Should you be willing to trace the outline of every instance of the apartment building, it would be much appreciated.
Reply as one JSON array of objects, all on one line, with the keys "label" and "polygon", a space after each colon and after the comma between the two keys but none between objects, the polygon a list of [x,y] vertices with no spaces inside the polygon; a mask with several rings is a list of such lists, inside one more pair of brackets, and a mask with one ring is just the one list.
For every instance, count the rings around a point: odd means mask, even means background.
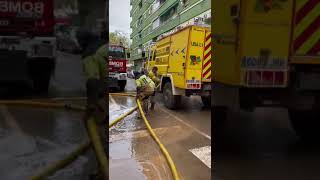
[{"label": "apartment building", "polygon": [[206,24],[211,24],[211,0],[131,0],[130,3],[132,8],[131,9],[130,15],[132,19],[130,25],[132,32],[130,36],[132,40],[131,49],[131,59],[134,63],[134,69],[139,70],[142,65],[143,61],[152,42],[156,41],[158,37],[174,31],[178,28],[186,25],[200,22]]}]

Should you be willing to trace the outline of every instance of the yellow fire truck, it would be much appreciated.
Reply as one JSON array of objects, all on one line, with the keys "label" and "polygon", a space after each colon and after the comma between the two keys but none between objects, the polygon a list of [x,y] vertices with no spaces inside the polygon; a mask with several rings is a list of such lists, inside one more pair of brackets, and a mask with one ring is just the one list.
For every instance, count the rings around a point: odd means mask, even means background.
[{"label": "yellow fire truck", "polygon": [[320,0],[236,0],[220,1],[216,0],[211,3],[215,9],[213,16],[213,76],[212,103],[214,107],[214,117],[226,117],[220,114],[226,115],[227,110],[237,111],[241,109],[252,110],[259,106],[280,106],[288,108],[291,123],[297,134],[303,138],[315,137],[319,135],[320,105]]},{"label": "yellow fire truck", "polygon": [[164,37],[159,40],[153,45],[148,54],[147,62],[146,64],[147,70],[151,70],[154,66],[158,67],[158,71],[161,78],[159,89],[159,91],[163,93],[165,106],[171,109],[179,107],[181,96],[200,95],[205,106],[210,106],[211,102],[211,45],[211,32],[210,28],[202,26],[191,25],[183,28],[172,34]]}]

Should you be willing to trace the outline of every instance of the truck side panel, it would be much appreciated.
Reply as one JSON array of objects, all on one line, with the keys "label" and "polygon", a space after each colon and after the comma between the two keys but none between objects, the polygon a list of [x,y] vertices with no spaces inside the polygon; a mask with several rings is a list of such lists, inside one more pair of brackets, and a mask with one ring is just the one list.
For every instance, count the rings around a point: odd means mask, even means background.
[{"label": "truck side panel", "polygon": [[[168,70],[169,59],[170,45],[170,37],[167,37],[157,42],[155,50],[155,52],[153,55],[155,58],[155,63],[154,63],[157,68],[158,66],[158,70],[159,74],[166,74]],[[152,68],[152,66],[149,67]]]},{"label": "truck side panel", "polygon": [[[187,81],[191,83],[200,84],[202,79],[202,74],[203,56],[203,52],[205,44],[204,42],[205,36],[205,29],[200,27],[193,26],[191,30],[189,38],[188,47],[184,47],[188,44],[182,44],[181,49],[182,49],[180,52],[182,57],[185,57],[182,59],[186,59],[185,64],[186,62],[186,72],[185,76],[186,80]],[[184,50],[188,49],[187,53],[185,55]]]},{"label": "truck side panel", "polygon": [[185,74],[186,60],[188,59],[186,56],[187,47],[189,38],[190,28],[186,28],[180,32],[175,34],[171,36],[171,44],[169,54],[170,52],[169,59],[169,64],[168,73],[172,74],[172,75],[174,82],[175,87],[181,88],[185,88]]},{"label": "truck side panel", "polygon": [[237,36],[237,25],[233,21],[233,17],[230,12],[232,7],[236,8],[240,8],[240,0],[228,0],[226,1],[216,0],[212,2],[214,7],[220,7],[215,9],[213,17],[213,27],[212,31],[213,37],[213,45],[214,43],[213,50],[213,81],[226,84],[237,84],[239,81],[239,66],[237,60],[237,52],[236,48]]},{"label": "truck side panel", "polygon": [[241,76],[242,80],[239,84],[246,86],[263,87],[282,87],[286,86],[289,54],[292,13],[292,8],[293,6],[292,1],[266,1],[248,0],[246,1],[242,1],[241,6],[240,41],[240,55],[239,59],[241,67],[242,72]]}]

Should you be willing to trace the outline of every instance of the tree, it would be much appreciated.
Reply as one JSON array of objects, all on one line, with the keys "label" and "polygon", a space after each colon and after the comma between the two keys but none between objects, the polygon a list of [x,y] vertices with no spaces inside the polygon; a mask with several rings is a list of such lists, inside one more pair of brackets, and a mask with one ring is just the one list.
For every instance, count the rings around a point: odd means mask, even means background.
[{"label": "tree", "polygon": [[110,32],[109,34],[109,38],[110,44],[120,44],[121,41],[122,43],[125,47],[130,47],[130,39],[121,31],[117,30],[114,32]]}]

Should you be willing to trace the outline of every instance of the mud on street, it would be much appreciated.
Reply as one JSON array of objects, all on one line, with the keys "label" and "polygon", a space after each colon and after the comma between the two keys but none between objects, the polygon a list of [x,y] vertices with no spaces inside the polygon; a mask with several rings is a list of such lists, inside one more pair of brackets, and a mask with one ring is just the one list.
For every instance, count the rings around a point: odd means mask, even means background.
[{"label": "mud on street", "polygon": [[213,176],[215,180],[261,180],[282,179],[299,180],[303,179],[316,180],[320,177],[318,162],[320,161],[320,147],[304,143],[297,137],[290,124],[288,114],[286,109],[278,108],[257,108],[253,113],[241,112],[238,117],[230,118],[222,127],[219,132],[214,132],[214,145],[215,149],[213,157],[214,161],[214,169]]},{"label": "mud on street", "polygon": [[[182,106],[179,110],[172,111],[165,108],[161,101],[162,97],[158,93],[157,98],[158,100],[154,111],[151,111],[147,117],[150,124],[162,143],[166,147],[174,162],[181,178],[186,180],[203,179],[211,179],[211,113],[210,109],[204,109],[200,98],[195,97],[183,99]],[[130,176],[130,179],[172,179],[172,174],[166,160],[155,141],[151,137],[142,119],[137,118],[137,112],[134,112],[109,130],[109,159],[110,179],[126,179]],[[116,118],[136,106],[135,98],[109,95],[109,122],[111,122]],[[135,91],[134,80],[129,79],[126,91]]]},{"label": "mud on street", "polygon": [[[10,106],[0,105],[0,174],[1,180],[24,179],[36,174],[52,163],[61,159],[88,139],[84,125],[82,121],[83,117],[83,112],[71,111],[43,108],[19,106]],[[81,98],[74,100],[61,101],[60,98],[71,97],[81,97],[85,96],[85,86],[80,56],[59,52],[57,59],[56,71],[50,82],[49,95],[35,95],[30,92],[26,86],[16,87],[10,90],[6,89],[1,89],[1,98],[10,97],[10,99],[24,99],[51,98],[50,102],[62,102],[83,105],[85,104],[85,99]],[[48,179],[71,180],[87,179],[90,173],[94,172],[96,164],[93,152],[89,151],[67,167],[57,172]]]}]

